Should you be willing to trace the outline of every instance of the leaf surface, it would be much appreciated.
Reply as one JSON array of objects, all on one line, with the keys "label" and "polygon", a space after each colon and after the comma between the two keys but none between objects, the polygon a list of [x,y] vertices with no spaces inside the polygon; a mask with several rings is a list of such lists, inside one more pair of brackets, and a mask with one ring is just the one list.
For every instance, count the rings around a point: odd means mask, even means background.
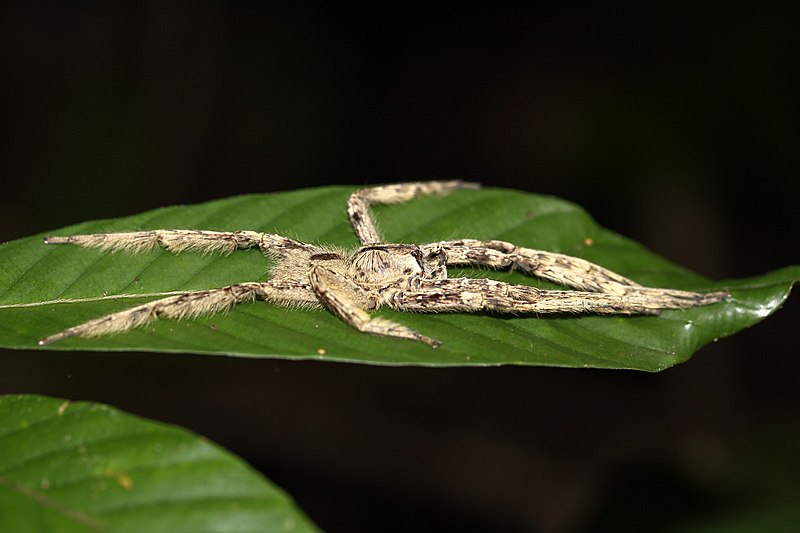
[{"label": "leaf surface", "polygon": [[[438,350],[412,341],[375,337],[357,332],[326,311],[281,308],[261,302],[242,304],[226,314],[180,322],[162,321],[127,333],[94,339],[68,339],[47,348],[66,350],[123,350],[206,353],[258,357],[310,358],[380,364],[453,365],[488,365],[511,364],[640,369],[655,372],[687,360],[699,347],[759,322],[779,308],[800,276],[800,266],[789,267],[754,278],[714,282],[665,260],[636,243],[599,226],[581,207],[559,199],[503,189],[461,190],[444,197],[422,197],[405,204],[374,208],[383,236],[390,242],[423,243],[455,238],[502,239],[522,246],[580,256],[649,286],[706,291],[728,289],[733,295],[727,302],[689,310],[669,310],[656,317],[584,316],[504,316],[484,314],[411,314],[382,309],[381,314],[444,342]],[[0,346],[33,349],[39,338],[90,319],[151,300],[159,294],[224,286],[232,283],[265,279],[269,262],[256,250],[239,251],[227,257],[184,253],[177,256],[162,250],[136,255],[105,252],[73,246],[46,246],[40,235],[0,245]],[[278,233],[307,242],[353,248],[358,244],[344,210],[351,187],[327,187],[279,193],[241,196],[189,206],[168,207],[118,219],[88,222],[51,232],[59,235],[166,228],[171,229],[251,230]],[[555,286],[517,272],[451,269],[450,277],[470,275],[547,288]]]},{"label": "leaf surface", "polygon": [[30,395],[0,395],[0,531],[117,532],[195,532],[204,531],[227,532],[308,532],[317,530],[285,494],[238,458],[187,430],[143,419],[101,404]]}]

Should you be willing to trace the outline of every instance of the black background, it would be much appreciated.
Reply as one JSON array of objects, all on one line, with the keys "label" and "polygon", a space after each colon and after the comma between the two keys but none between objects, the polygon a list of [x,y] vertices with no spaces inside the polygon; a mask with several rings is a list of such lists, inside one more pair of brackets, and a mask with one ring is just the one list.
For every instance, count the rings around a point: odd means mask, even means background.
[{"label": "black background", "polygon": [[[368,184],[416,179],[461,178],[567,198],[586,207],[601,223],[710,278],[746,277],[798,262],[796,206],[800,171],[800,17],[770,7],[703,9],[691,4],[655,7],[637,3],[481,8],[404,3],[377,11],[339,9],[324,3],[154,2],[6,2],[0,9],[0,136],[0,242],[86,220],[126,215],[165,205],[328,184]],[[763,324],[703,349],[689,362],[660,374],[533,368],[449,369],[396,368],[181,355],[0,351],[0,392],[29,392],[100,401],[149,417],[186,426],[239,454],[287,490],[321,527],[330,531],[562,531],[670,529],[740,513],[771,516],[775,495],[800,494],[797,483],[773,488],[800,471],[795,453],[800,417],[796,382],[800,376],[794,332],[800,309],[796,298]]]}]

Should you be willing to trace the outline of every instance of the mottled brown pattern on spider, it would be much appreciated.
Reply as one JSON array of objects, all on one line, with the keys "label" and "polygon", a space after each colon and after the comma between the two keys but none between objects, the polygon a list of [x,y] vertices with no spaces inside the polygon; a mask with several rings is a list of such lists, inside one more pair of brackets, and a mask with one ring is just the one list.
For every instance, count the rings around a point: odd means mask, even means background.
[{"label": "mottled brown pattern on spider", "polygon": [[[397,184],[360,189],[350,196],[347,209],[353,227],[362,245],[353,251],[307,244],[275,234],[246,231],[225,232],[183,229],[46,237],[45,244],[67,243],[113,251],[144,252],[159,247],[175,252],[231,253],[237,249],[259,248],[264,255],[275,260],[268,281],[241,283],[222,288],[185,292],[82,323],[38,341],[43,345],[74,336],[91,337],[128,330],[160,318],[176,319],[222,312],[237,304],[260,299],[281,306],[326,308],[361,332],[420,341],[437,348],[441,342],[390,320],[368,314],[382,307],[419,312],[488,312],[514,314],[566,313],[657,314],[661,309],[694,307],[719,302],[728,295],[723,292],[704,293],[644,287],[616,273],[582,259],[561,254],[521,247],[504,241],[464,239],[444,241],[421,245],[383,243],[370,214],[369,205],[401,203],[422,195],[443,194],[462,188],[476,189],[479,185],[460,181],[435,181]],[[576,290],[545,290],[488,279],[448,278],[447,266],[473,266],[517,270]]]}]

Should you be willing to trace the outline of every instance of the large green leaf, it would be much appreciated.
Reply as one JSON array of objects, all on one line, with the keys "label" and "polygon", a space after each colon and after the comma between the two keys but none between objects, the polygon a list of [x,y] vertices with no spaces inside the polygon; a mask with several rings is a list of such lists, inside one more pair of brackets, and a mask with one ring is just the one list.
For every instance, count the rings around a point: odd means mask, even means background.
[{"label": "large green leaf", "polygon": [[211,531],[220,532],[261,531],[304,532],[317,530],[284,493],[239,459],[215,445],[183,429],[139,418],[104,405],[31,395],[0,396],[0,531],[117,532],[188,532]]},{"label": "large green leaf", "polygon": [[[375,210],[385,237],[394,242],[417,243],[456,238],[501,239],[525,246],[583,257],[647,285],[697,290],[730,289],[733,297],[726,303],[683,311],[665,311],[659,317],[579,316],[539,317],[454,314],[426,315],[384,311],[380,313],[444,342],[438,350],[412,341],[376,337],[358,333],[325,311],[280,308],[260,302],[241,305],[228,314],[191,321],[159,323],[128,333],[89,340],[72,338],[49,347],[64,350],[138,350],[320,359],[385,364],[461,365],[523,364],[661,370],[689,358],[700,346],[753,325],[778,309],[800,276],[800,265],[750,279],[713,282],[656,256],[638,244],[598,226],[579,206],[558,199],[502,189],[460,190],[446,197],[423,197],[403,205],[379,207]],[[74,246],[45,246],[41,235],[0,245],[0,346],[34,349],[38,338],[101,315],[129,307],[167,291],[208,288],[263,278],[269,262],[255,249],[223,257],[186,253],[176,256],[162,250],[140,255],[113,254]],[[272,194],[235,197],[192,206],[169,207],[119,219],[88,222],[52,232],[62,234],[168,228],[231,230],[242,229],[275,232],[309,242],[354,247],[357,243],[345,213],[345,203],[353,188],[331,187]],[[471,270],[464,273],[547,287],[545,283],[518,273]]]}]

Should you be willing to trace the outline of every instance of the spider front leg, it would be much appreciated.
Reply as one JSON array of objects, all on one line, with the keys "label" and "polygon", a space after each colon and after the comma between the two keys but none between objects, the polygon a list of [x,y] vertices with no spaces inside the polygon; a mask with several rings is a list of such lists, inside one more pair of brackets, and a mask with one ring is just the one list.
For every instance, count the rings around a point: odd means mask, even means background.
[{"label": "spider front leg", "polygon": [[422,247],[423,251],[443,249],[447,256],[447,264],[455,266],[485,266],[493,268],[509,268],[562,285],[585,291],[606,293],[616,295],[637,294],[662,301],[665,307],[691,307],[719,302],[730,295],[726,292],[699,293],[688,291],[645,287],[619,274],[583,259],[567,255],[521,247],[504,241],[464,239],[434,243]]},{"label": "spider front leg", "polygon": [[535,313],[657,314],[663,309],[692,307],[709,302],[676,298],[669,296],[638,292],[621,295],[598,292],[550,290],[544,290],[528,286],[511,284],[490,279],[455,278],[456,279],[426,280],[419,289],[407,292],[398,291],[386,297],[388,305],[397,309],[422,312],[466,312],[487,311],[512,314]]},{"label": "spider front leg", "polygon": [[608,292],[623,294],[627,288],[640,288],[637,283],[614,272],[582,259],[562,254],[520,247],[504,241],[489,240],[462,239],[429,244],[423,247],[423,250],[441,248],[446,253],[448,266],[483,266],[499,269],[513,269],[563,285],[587,291]]},{"label": "spider front leg", "polygon": [[402,325],[380,317],[371,317],[365,309],[375,309],[379,306],[378,297],[369,294],[347,278],[327,268],[318,265],[313,268],[310,273],[311,284],[316,294],[326,307],[337,316],[360,332],[369,333],[382,336],[402,338],[424,342],[435,349],[442,343],[438,340],[430,338]]},{"label": "spider front leg", "polygon": [[413,182],[380,186],[365,188],[358,190],[351,195],[348,201],[348,214],[355,232],[363,245],[383,243],[370,214],[369,209],[370,204],[393,204],[405,202],[422,195],[439,194],[445,194],[457,189],[467,188],[476,189],[481,186],[476,183],[466,182],[458,180],[442,181]]}]

